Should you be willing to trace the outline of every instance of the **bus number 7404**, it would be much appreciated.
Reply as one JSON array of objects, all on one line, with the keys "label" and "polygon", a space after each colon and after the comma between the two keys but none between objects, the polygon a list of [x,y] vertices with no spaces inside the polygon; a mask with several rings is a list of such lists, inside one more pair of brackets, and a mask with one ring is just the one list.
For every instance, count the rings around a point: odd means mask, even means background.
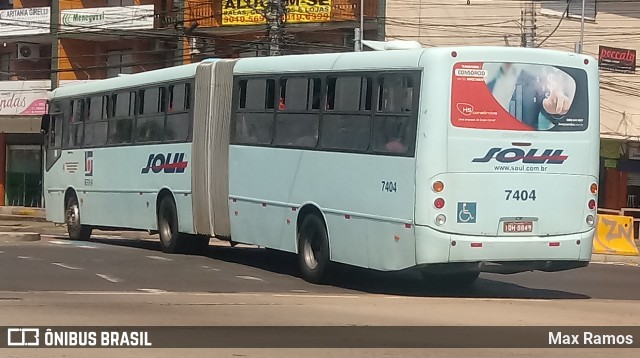
[{"label": "bus number 7404", "polygon": [[505,190],[506,196],[506,200],[510,200],[525,201],[530,200],[535,201],[536,199],[536,195],[535,190],[528,191],[526,190]]},{"label": "bus number 7404", "polygon": [[397,192],[397,184],[396,182],[388,181],[383,181],[385,180],[381,181],[382,185],[382,191],[391,192]]}]

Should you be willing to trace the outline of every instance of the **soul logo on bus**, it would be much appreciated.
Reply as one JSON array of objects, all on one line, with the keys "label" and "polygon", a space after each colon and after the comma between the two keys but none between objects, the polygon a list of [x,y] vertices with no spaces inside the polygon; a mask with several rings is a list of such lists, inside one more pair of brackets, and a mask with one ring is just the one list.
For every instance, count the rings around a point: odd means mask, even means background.
[{"label": "soul logo on bus", "polygon": [[162,172],[167,173],[184,173],[185,170],[188,164],[188,162],[184,160],[185,153],[167,153],[166,155],[162,153],[156,154],[149,154],[148,161],[146,167],[142,168],[141,174],[149,173],[150,170],[154,173],[158,173]]},{"label": "soul logo on bus", "polygon": [[473,159],[472,162],[484,163],[488,162],[492,159],[502,163],[513,163],[519,161],[521,161],[526,164],[562,164],[568,157],[568,155],[563,155],[563,149],[546,149],[542,150],[538,149],[530,149],[526,151],[520,148],[504,148],[495,147],[490,149],[483,157]]}]

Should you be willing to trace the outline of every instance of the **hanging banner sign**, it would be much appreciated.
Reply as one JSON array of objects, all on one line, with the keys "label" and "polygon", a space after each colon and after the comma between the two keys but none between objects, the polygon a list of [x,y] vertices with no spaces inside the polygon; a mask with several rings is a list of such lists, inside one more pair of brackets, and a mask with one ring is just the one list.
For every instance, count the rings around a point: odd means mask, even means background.
[{"label": "hanging banner sign", "polygon": [[[222,7],[222,25],[227,26],[250,25],[264,25],[268,24],[268,8],[269,0],[223,0]],[[327,22],[331,20],[332,0],[286,0],[286,23],[300,23]],[[270,10],[274,12],[277,10]]]},{"label": "hanging banner sign", "polygon": [[0,10],[0,37],[17,36],[27,35],[46,34],[50,32],[50,7],[36,7],[34,8],[27,8]]},{"label": "hanging banner sign", "polygon": [[117,6],[109,7],[74,9],[66,9],[61,11],[61,31],[76,32],[91,32],[109,30],[125,30],[148,29],[153,29],[154,23],[154,4],[149,5],[142,5],[118,7]]},{"label": "hanging banner sign", "polygon": [[599,56],[598,60],[600,69],[612,71],[613,72],[626,73],[635,74],[636,60],[636,50],[616,48],[603,46],[599,46]]}]

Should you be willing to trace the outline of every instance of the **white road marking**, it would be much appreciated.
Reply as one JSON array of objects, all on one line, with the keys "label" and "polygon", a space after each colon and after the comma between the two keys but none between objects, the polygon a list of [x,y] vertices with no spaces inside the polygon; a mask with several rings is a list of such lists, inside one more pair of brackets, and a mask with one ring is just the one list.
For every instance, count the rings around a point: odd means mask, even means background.
[{"label": "white road marking", "polygon": [[4,251],[0,251],[0,254],[4,253]]},{"label": "white road marking", "polygon": [[145,256],[148,258],[157,260],[166,261],[173,261],[173,259],[169,258],[162,257],[158,256]]},{"label": "white road marking", "polygon": [[93,246],[83,245],[78,246],[76,247],[82,248],[93,249],[97,249],[97,247]]},{"label": "white road marking", "polygon": [[137,290],[142,291],[148,293],[157,293],[155,294],[167,293],[168,291],[160,289],[148,288],[144,288],[146,289],[139,289]]},{"label": "white road marking", "polygon": [[51,244],[68,245],[72,244],[71,243],[66,241],[52,240],[48,242]]},{"label": "white road marking", "polygon": [[110,282],[115,283],[122,281],[122,280],[108,275],[102,274],[97,274],[95,275],[106,280]]},{"label": "white road marking", "polygon": [[356,299],[360,298],[359,296],[351,295],[312,295],[292,294],[273,294],[274,297],[286,297],[307,298],[345,298]]},{"label": "white road marking", "polygon": [[251,276],[235,276],[238,278],[249,280],[263,281],[263,279]]},{"label": "white road marking", "polygon": [[158,292],[152,292],[118,291],[93,291],[83,292],[79,291],[77,292],[64,292],[64,294],[69,295],[152,295],[161,294]]},{"label": "white road marking", "polygon": [[221,271],[220,269],[216,268],[212,268],[206,265],[202,265],[201,267],[208,270],[217,271]]},{"label": "white road marking", "polygon": [[300,293],[308,293],[308,291],[299,289],[295,289],[297,290],[291,290],[291,292]]},{"label": "white road marking", "polygon": [[54,265],[58,266],[72,270],[79,270],[83,268],[81,268],[75,267],[66,265],[61,263],[51,263]]},{"label": "white road marking", "polygon": [[33,259],[33,257],[27,256],[17,256],[18,258],[23,259]]}]

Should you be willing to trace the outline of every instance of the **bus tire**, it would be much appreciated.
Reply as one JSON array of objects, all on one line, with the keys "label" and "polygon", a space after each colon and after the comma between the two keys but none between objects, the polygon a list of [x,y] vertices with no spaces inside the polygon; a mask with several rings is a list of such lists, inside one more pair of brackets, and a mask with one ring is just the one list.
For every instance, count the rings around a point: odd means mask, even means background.
[{"label": "bus tire", "polygon": [[307,215],[303,220],[298,231],[298,256],[300,269],[303,279],[309,282],[318,284],[326,282],[328,278],[330,261],[328,235],[323,221],[316,215]]},{"label": "bus tire", "polygon": [[78,240],[85,241],[90,239],[92,231],[92,227],[87,225],[82,225],[81,222],[80,210],[78,200],[75,194],[71,194],[68,198],[65,209],[65,222],[66,220],[68,234],[71,240]]},{"label": "bus tire", "polygon": [[422,271],[421,272],[424,281],[429,284],[440,287],[453,288],[466,288],[472,285],[476,281],[479,276],[480,271],[459,272],[455,273],[439,274]]},{"label": "bus tire", "polygon": [[178,230],[178,218],[176,206],[172,197],[170,196],[164,196],[161,200],[157,214],[158,230],[162,251],[166,253],[179,253],[182,249],[184,240],[183,235],[180,234]]}]

